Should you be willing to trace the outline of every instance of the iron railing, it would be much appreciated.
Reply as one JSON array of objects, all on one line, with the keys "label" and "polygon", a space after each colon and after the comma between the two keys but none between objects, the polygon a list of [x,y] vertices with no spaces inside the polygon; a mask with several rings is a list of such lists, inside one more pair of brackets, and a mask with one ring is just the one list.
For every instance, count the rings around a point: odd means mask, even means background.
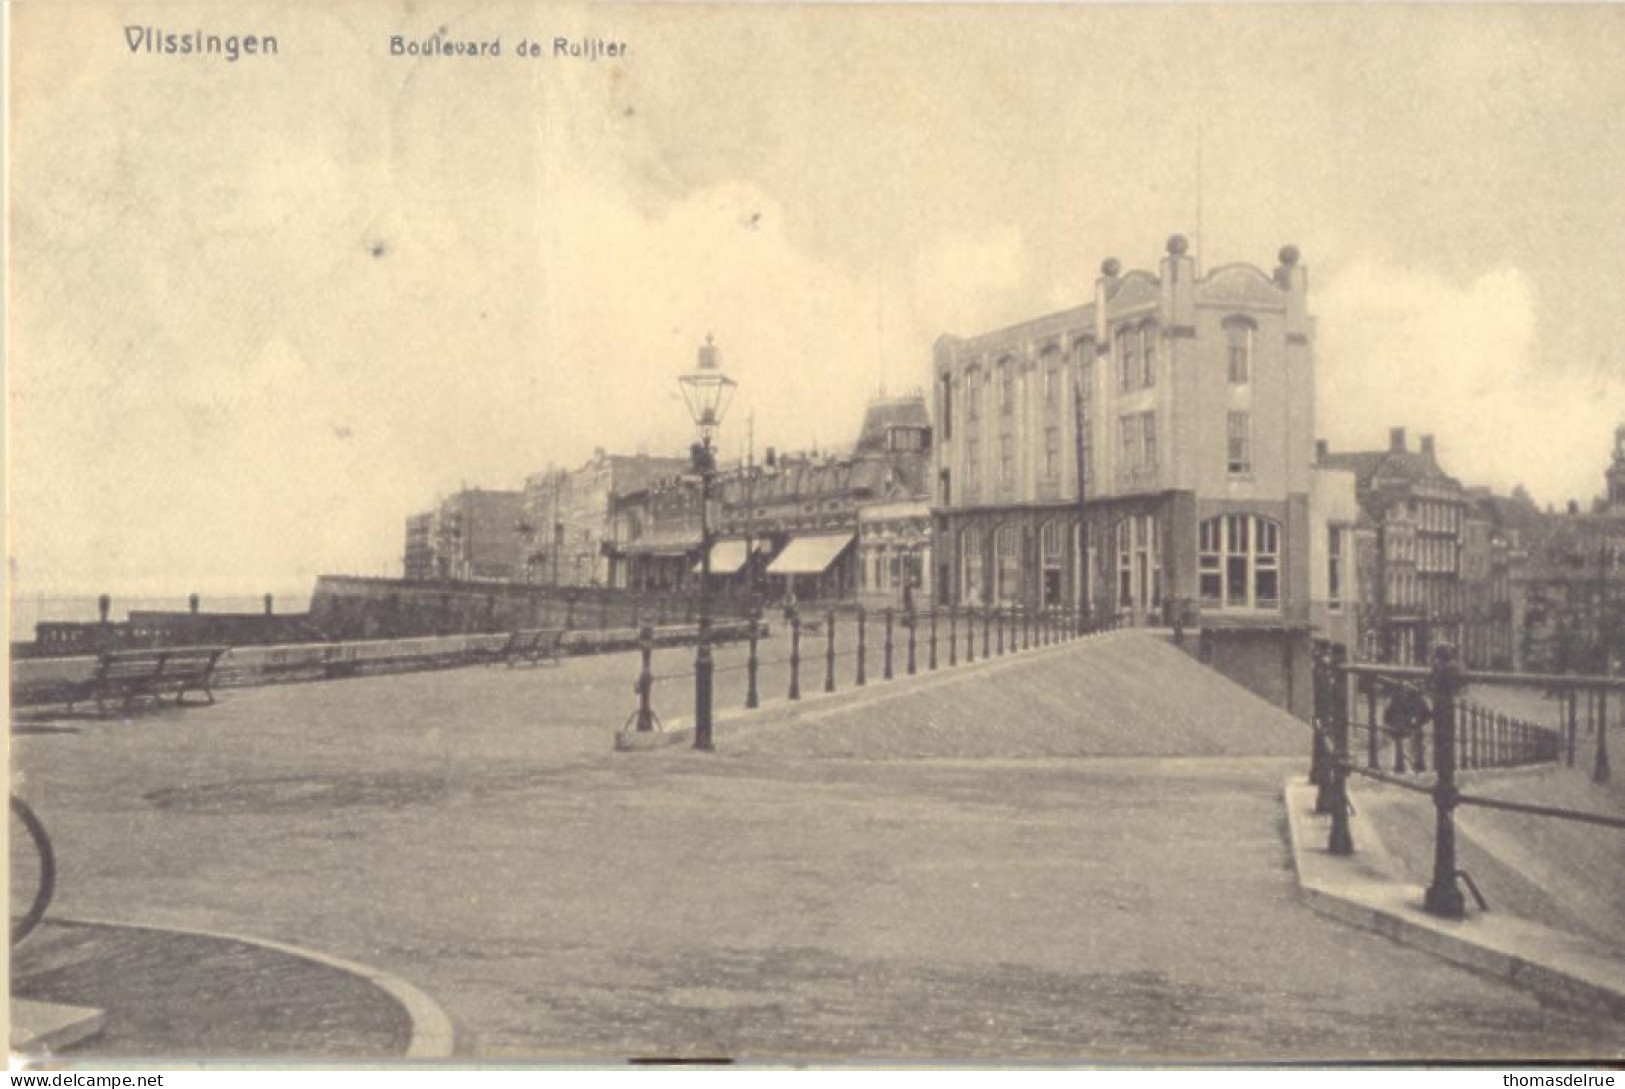
[{"label": "iron railing", "polygon": [[[1555,806],[1535,805],[1460,791],[1457,771],[1574,762],[1581,703],[1597,743],[1593,780],[1608,779],[1607,707],[1610,694],[1625,698],[1625,677],[1467,671],[1459,667],[1453,647],[1438,646],[1431,668],[1348,662],[1346,648],[1321,641],[1316,644],[1310,781],[1317,786],[1316,813],[1330,816],[1328,851],[1338,855],[1354,854],[1347,781],[1352,773],[1432,797],[1435,813],[1435,848],[1432,878],[1423,903],[1428,912],[1447,918],[1463,918],[1466,908],[1459,882],[1464,878],[1483,907],[1483,899],[1457,863],[1454,811],[1466,805],[1625,830],[1625,818]],[[1562,728],[1549,728],[1494,708],[1489,693],[1498,689],[1535,690],[1560,702]],[[1489,691],[1477,701],[1461,697],[1475,685]],[[1354,733],[1362,732],[1364,745],[1357,745]]]}]

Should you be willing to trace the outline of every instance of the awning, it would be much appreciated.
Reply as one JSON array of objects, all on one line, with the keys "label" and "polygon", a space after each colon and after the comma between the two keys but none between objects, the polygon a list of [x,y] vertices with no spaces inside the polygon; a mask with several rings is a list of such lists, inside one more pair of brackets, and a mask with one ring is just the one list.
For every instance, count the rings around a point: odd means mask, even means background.
[{"label": "awning", "polygon": [[823,573],[852,542],[855,536],[851,533],[839,534],[802,537],[794,538],[766,569],[768,574],[789,575]]},{"label": "awning", "polygon": [[[713,542],[710,555],[711,572],[712,576],[721,575],[731,575],[739,571],[744,564],[746,556],[745,542],[741,540],[721,540]],[[693,573],[700,574],[703,566],[699,561],[693,565]]]},{"label": "awning", "polygon": [[641,555],[679,556],[696,551],[699,547],[699,539],[696,535],[691,537],[685,536],[650,536],[617,545],[618,550],[627,555]]}]

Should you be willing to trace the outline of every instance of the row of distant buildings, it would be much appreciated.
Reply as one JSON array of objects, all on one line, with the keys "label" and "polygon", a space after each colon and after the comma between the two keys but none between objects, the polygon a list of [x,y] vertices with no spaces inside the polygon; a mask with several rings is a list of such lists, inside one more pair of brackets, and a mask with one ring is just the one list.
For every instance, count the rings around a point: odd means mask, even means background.
[{"label": "row of distant buildings", "polygon": [[[1155,269],[1126,270],[1106,260],[1087,303],[993,331],[939,338],[933,349],[931,392],[872,400],[851,448],[827,454],[767,454],[719,469],[710,570],[722,588],[745,586],[769,599],[939,603],[1082,609],[1144,623],[1319,633],[1384,661],[1422,662],[1439,642],[1457,644],[1471,666],[1566,669],[1599,643],[1625,597],[1625,427],[1616,436],[1606,493],[1590,511],[1542,512],[1521,489],[1506,497],[1468,486],[1443,470],[1431,435],[1413,450],[1397,427],[1385,449],[1335,453],[1315,438],[1315,354],[1307,271],[1295,247],[1283,247],[1273,270],[1238,262],[1203,271],[1176,234]],[[463,491],[407,521],[406,577],[416,579],[500,579],[557,585],[680,591],[696,584],[700,562],[699,487],[684,458],[610,456],[601,450],[581,468],[534,473],[520,492]]]},{"label": "row of distant buildings", "polygon": [[[718,466],[711,512],[713,580],[733,589],[749,589],[768,600],[839,601],[862,600],[879,605],[929,599],[931,528],[927,493],[932,433],[924,393],[874,398],[866,409],[855,444],[839,452],[781,453],[769,447],[762,458]],[[563,587],[611,587],[642,591],[682,591],[697,585],[701,561],[701,490],[687,458],[612,455],[599,448],[591,460],[574,469],[550,468],[529,476],[522,491],[461,490],[407,521],[404,573],[408,580],[498,580]]]}]

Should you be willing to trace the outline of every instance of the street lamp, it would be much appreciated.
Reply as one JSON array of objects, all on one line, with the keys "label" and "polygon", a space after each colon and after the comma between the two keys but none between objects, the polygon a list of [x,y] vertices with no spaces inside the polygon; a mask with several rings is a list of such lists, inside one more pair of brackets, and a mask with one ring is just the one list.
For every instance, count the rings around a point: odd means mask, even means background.
[{"label": "street lamp", "polygon": [[701,438],[691,449],[693,466],[701,481],[700,535],[701,569],[697,647],[695,665],[695,750],[712,750],[712,698],[713,664],[710,645],[710,610],[709,595],[711,544],[708,511],[715,466],[712,438],[720,424],[736,389],[736,383],[720,371],[719,353],[709,334],[704,345],[698,350],[697,366],[679,377],[680,389]]}]

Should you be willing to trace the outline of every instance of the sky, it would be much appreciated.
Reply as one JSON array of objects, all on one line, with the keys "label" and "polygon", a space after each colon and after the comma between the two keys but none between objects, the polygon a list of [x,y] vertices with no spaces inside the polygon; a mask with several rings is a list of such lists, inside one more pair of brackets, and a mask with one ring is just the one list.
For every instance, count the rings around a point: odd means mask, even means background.
[{"label": "sky", "polygon": [[[1318,432],[1337,449],[1383,446],[1390,425],[1435,435],[1445,468],[1471,485],[1526,486],[1543,505],[1598,494],[1615,424],[1625,421],[1625,125],[1623,6],[832,6],[383,4],[61,5],[11,4],[7,552],[15,594],[251,592],[305,586],[320,572],[398,573],[404,518],[461,485],[513,488],[548,464],[579,465],[594,451],[675,453],[692,438],[675,380],[709,332],[741,390],[720,439],[725,455],[741,452],[750,418],[759,450],[850,443],[868,396],[925,385],[933,342],[1088,301],[1102,259],[1153,268],[1171,232],[1192,236],[1205,266],[1245,260],[1269,268],[1286,242],[1302,249],[1317,323]],[[123,27],[278,36],[275,58],[132,55]],[[502,39],[501,58],[391,57],[389,37],[423,40],[443,28],[448,38]],[[519,41],[558,35],[625,41],[626,56],[589,61],[514,56]]]}]

